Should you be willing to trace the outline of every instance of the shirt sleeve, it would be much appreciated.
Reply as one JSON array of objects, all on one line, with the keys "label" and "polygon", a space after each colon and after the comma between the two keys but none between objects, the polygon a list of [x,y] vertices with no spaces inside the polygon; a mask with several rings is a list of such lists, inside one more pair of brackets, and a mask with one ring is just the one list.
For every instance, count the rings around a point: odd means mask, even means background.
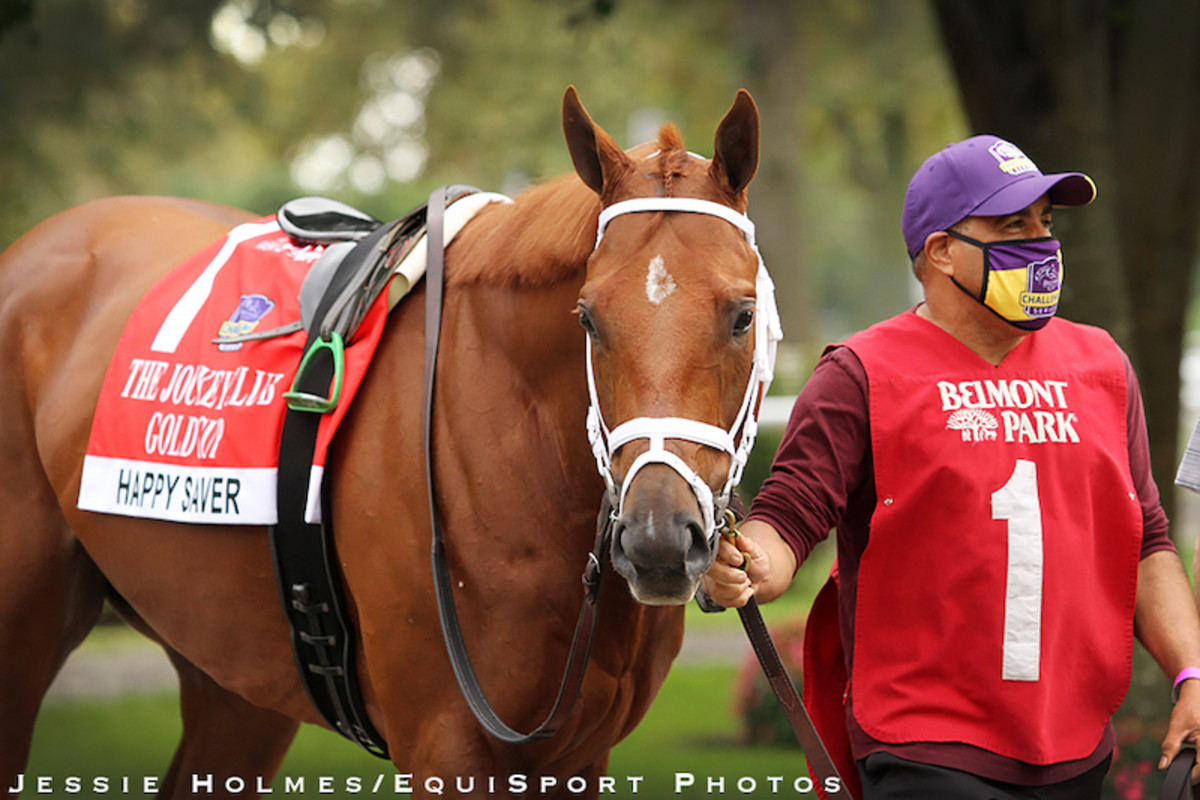
[{"label": "shirt sleeve", "polygon": [[863,367],[851,351],[843,347],[832,347],[823,355],[795,402],[770,473],[752,504],[749,517],[769,523],[795,551],[798,567],[816,545],[824,539],[844,515],[849,497],[863,483],[870,448],[866,377]]},{"label": "shirt sleeve", "polygon": [[1169,522],[1161,503],[1160,494],[1152,474],[1148,434],[1139,382],[1126,354],[1122,353],[1126,375],[1127,397],[1127,423],[1130,469],[1143,512],[1143,535],[1141,555],[1143,559],[1152,554],[1163,550],[1175,552],[1175,547],[1169,536]]},{"label": "shirt sleeve", "polygon": [[1194,492],[1200,492],[1200,419],[1198,419],[1188,441],[1175,478],[1176,485],[1186,488]]}]

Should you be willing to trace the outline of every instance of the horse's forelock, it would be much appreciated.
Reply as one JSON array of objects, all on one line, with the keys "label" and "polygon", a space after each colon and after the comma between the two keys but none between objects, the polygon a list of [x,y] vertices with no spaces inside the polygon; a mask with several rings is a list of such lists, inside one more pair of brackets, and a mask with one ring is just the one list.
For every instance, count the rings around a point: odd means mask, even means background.
[{"label": "horse's forelock", "polygon": [[673,178],[682,176],[686,173],[692,155],[684,148],[682,135],[678,127],[672,123],[667,123],[660,128],[658,136],[658,152],[656,156],[656,161],[658,177],[664,183],[664,187],[670,194],[670,184]]},{"label": "horse's forelock", "polygon": [[666,153],[684,150],[682,135],[678,127],[673,123],[666,123],[660,129],[658,135],[659,148],[661,152]]}]

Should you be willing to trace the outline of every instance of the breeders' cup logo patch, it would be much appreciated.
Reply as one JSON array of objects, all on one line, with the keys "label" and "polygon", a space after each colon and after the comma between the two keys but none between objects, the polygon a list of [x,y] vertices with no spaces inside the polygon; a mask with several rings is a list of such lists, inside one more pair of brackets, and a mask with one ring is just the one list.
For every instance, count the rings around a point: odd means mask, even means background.
[{"label": "breeders' cup logo patch", "polygon": [[1010,175],[1016,175],[1037,170],[1036,165],[1015,145],[1009,142],[1001,140],[992,145],[989,149],[989,153],[996,159],[1002,171]]},{"label": "breeders' cup logo patch", "polygon": [[[264,295],[259,294],[241,295],[238,306],[229,319],[221,324],[218,333],[218,339],[232,339],[247,335],[256,329],[263,317],[275,307],[275,303]],[[220,351],[230,351],[241,350],[242,342],[224,342],[217,345]]]},{"label": "breeders' cup logo patch", "polygon": [[1035,318],[1053,316],[1057,308],[1061,283],[1061,263],[1060,256],[1056,255],[1028,264],[1026,290],[1021,294],[1020,301],[1026,314]]}]

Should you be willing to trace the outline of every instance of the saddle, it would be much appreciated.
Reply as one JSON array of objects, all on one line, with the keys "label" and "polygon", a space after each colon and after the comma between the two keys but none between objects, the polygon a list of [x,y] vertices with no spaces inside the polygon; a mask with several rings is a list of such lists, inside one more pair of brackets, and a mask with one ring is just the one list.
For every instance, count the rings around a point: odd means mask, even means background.
[{"label": "saddle", "polygon": [[[294,199],[281,206],[276,216],[281,228],[298,246],[320,245],[326,248],[311,267],[299,290],[300,319],[288,325],[235,337],[225,337],[222,341],[232,343],[260,340],[289,334],[298,330],[317,331],[324,335],[336,332],[345,340],[353,334],[370,304],[374,301],[392,273],[424,232],[426,207],[422,205],[400,218],[387,224],[364,212],[332,199],[312,196]],[[324,302],[326,314],[320,319],[315,315]],[[333,289],[336,275],[338,288]]]},{"label": "saddle", "polygon": [[[424,274],[427,203],[386,224],[373,216],[337,200],[309,195],[282,204],[276,215],[280,227],[299,246],[322,245],[325,249],[308,271],[299,291],[300,318],[284,326],[221,338],[218,343],[231,344],[269,339],[302,330],[310,334],[300,372],[304,371],[313,356],[313,347],[341,349],[355,332],[370,308],[387,286],[389,312]],[[448,187],[448,204],[474,195],[482,202],[469,203],[456,217],[452,235],[483,205],[497,201],[498,195],[483,193],[469,185]],[[336,397],[297,393],[298,375],[292,391],[284,394],[290,405],[306,405],[308,410],[324,413],[336,405]]]},{"label": "saddle", "polygon": [[[293,199],[284,204],[276,214],[281,228],[296,240],[322,244],[359,240],[383,224],[373,216],[339,201],[324,197],[310,196]],[[423,206],[412,213],[423,212]]]}]

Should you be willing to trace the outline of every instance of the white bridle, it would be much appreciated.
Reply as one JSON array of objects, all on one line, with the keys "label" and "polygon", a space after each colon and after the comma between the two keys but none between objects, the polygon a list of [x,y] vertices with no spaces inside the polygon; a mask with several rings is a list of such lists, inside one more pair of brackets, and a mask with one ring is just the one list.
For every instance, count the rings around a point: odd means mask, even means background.
[{"label": "white bridle", "polygon": [[[622,514],[626,495],[634,477],[645,466],[656,463],[671,467],[689,484],[699,504],[710,545],[717,532],[717,523],[730,503],[734,487],[739,483],[757,433],[759,408],[773,377],[777,349],[782,333],[773,284],[755,242],[755,226],[746,215],[719,203],[692,198],[654,197],[622,201],[605,208],[599,216],[596,246],[600,244],[607,226],[616,216],[642,212],[682,212],[706,214],[724,219],[738,228],[757,256],[755,334],[755,346],[750,376],[739,413],[728,430],[701,421],[675,417],[638,417],[625,422],[610,431],[605,423],[598,399],[592,357],[591,336],[587,345],[587,373],[590,404],[587,419],[587,430],[599,471],[605,482],[615,513]],[[708,484],[681,458],[665,448],[667,439],[679,439],[694,442],[730,454],[730,466],[726,482],[716,496]],[[650,447],[635,459],[618,490],[612,471],[612,458],[620,446],[639,439],[647,439]]]}]

